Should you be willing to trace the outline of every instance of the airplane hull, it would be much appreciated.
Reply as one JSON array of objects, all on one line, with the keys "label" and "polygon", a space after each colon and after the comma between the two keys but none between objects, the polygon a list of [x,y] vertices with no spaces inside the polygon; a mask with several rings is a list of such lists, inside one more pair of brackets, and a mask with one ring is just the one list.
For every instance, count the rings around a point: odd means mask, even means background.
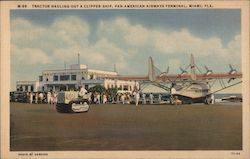
[{"label": "airplane hull", "polygon": [[171,94],[173,98],[173,99],[181,101],[181,103],[185,104],[198,103],[209,103],[208,100],[210,97],[209,93],[210,91],[209,85],[205,83],[191,83],[185,86],[177,85],[175,85],[171,90]]},{"label": "airplane hull", "polygon": [[209,104],[210,98],[210,96],[206,96],[193,98],[191,97],[185,96],[178,94],[172,94],[172,97],[175,98],[177,97],[179,101],[180,100],[182,103],[183,104],[187,104],[198,103],[202,103]]}]

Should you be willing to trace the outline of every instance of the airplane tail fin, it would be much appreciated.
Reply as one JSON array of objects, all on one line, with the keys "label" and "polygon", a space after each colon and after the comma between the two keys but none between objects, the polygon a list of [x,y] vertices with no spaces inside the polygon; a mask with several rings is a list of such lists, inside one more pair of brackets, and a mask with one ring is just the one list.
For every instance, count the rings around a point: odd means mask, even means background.
[{"label": "airplane tail fin", "polygon": [[156,75],[155,71],[152,57],[150,55],[148,63],[148,76],[150,81],[155,81],[156,79]]},{"label": "airplane tail fin", "polygon": [[192,80],[196,80],[197,79],[196,76],[195,70],[196,71],[194,59],[193,54],[191,54],[190,65],[190,70],[191,78]]}]

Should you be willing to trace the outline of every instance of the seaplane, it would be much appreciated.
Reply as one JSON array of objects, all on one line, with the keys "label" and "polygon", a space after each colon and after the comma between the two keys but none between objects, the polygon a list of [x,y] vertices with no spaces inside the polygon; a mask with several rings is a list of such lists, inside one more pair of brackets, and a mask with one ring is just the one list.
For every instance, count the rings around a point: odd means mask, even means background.
[{"label": "seaplane", "polygon": [[[174,103],[177,100],[184,104],[200,103],[211,104],[212,100],[214,94],[228,88],[242,83],[242,73],[237,71],[230,63],[229,65],[230,71],[226,73],[215,73],[210,69],[206,65],[205,68],[206,72],[202,73],[195,63],[194,57],[191,53],[190,64],[184,69],[180,67],[181,73],[179,74],[168,74],[169,70],[169,67],[163,72],[158,69],[154,64],[152,57],[149,57],[148,64],[148,75],[142,76],[139,75],[135,76],[120,76],[114,77],[117,79],[138,81],[140,84],[140,92],[148,85],[152,85],[156,86],[165,90],[169,93],[170,97],[170,103]],[[212,87],[214,86],[217,81],[221,87],[212,91]],[[198,69],[199,73],[196,73]],[[226,83],[225,80],[229,80]],[[236,81],[237,82],[231,82]]]}]

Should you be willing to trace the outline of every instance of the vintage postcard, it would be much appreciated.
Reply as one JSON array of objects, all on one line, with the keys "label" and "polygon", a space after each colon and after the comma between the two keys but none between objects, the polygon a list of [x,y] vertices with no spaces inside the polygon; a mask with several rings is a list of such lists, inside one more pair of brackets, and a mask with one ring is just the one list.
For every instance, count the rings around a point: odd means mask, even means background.
[{"label": "vintage postcard", "polygon": [[1,1],[1,105],[1,158],[6,159],[46,158],[50,159],[63,158],[154,158],[159,159],[172,158],[195,158],[248,159],[249,155],[249,0],[227,1],[212,1],[52,1]]}]

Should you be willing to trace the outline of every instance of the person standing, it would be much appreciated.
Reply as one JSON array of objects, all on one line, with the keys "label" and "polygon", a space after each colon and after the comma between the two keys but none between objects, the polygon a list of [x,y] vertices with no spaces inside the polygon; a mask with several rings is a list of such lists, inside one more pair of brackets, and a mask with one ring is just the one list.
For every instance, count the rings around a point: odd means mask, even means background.
[{"label": "person standing", "polygon": [[41,91],[39,94],[39,103],[42,103],[43,101],[43,93]]},{"label": "person standing", "polygon": [[136,106],[138,106],[139,102],[140,95],[139,92],[136,92],[135,94],[135,98]]},{"label": "person standing", "polygon": [[131,100],[131,97],[129,93],[128,94],[127,92],[126,97],[127,102],[125,103],[130,104]]},{"label": "person standing", "polygon": [[57,96],[58,96],[57,92],[54,92],[53,95],[53,104],[56,105],[57,103]]},{"label": "person standing", "polygon": [[30,98],[29,100],[31,105],[33,102],[33,94],[34,93],[30,92],[29,96]]},{"label": "person standing", "polygon": [[159,104],[161,104],[161,100],[162,96],[163,95],[159,94],[158,99]]},{"label": "person standing", "polygon": [[95,92],[94,95],[94,101],[93,99],[95,105],[96,103],[97,105],[97,92]]},{"label": "person standing", "polygon": [[35,95],[35,102],[37,105],[38,101],[38,92],[36,92]]},{"label": "person standing", "polygon": [[215,98],[214,94],[211,94],[211,104],[215,104]]},{"label": "person standing", "polygon": [[51,91],[51,95],[50,104],[53,105],[54,99],[54,92]]},{"label": "person standing", "polygon": [[29,103],[30,95],[30,93],[28,92],[26,92],[26,102]]},{"label": "person standing", "polygon": [[116,104],[119,104],[120,102],[120,93],[117,93],[116,100]]},{"label": "person standing", "polygon": [[150,104],[153,104],[153,99],[154,97],[152,93],[151,92],[149,96],[150,98]]},{"label": "person standing", "polygon": [[50,90],[47,94],[47,103],[50,104],[51,104],[51,94]]},{"label": "person standing", "polygon": [[107,97],[105,93],[103,95],[103,104],[106,104],[107,102]]},{"label": "person standing", "polygon": [[80,98],[84,98],[83,97],[87,92],[87,90],[83,87],[81,87],[79,92],[78,95]]},{"label": "person standing", "polygon": [[93,104],[92,103],[92,92],[90,92],[88,93],[88,97],[89,103]]},{"label": "person standing", "polygon": [[100,97],[100,93],[97,93],[97,104],[100,104],[100,99],[101,101]]},{"label": "person standing", "polygon": [[125,104],[125,95],[123,94],[121,94],[121,98],[122,104]]}]

